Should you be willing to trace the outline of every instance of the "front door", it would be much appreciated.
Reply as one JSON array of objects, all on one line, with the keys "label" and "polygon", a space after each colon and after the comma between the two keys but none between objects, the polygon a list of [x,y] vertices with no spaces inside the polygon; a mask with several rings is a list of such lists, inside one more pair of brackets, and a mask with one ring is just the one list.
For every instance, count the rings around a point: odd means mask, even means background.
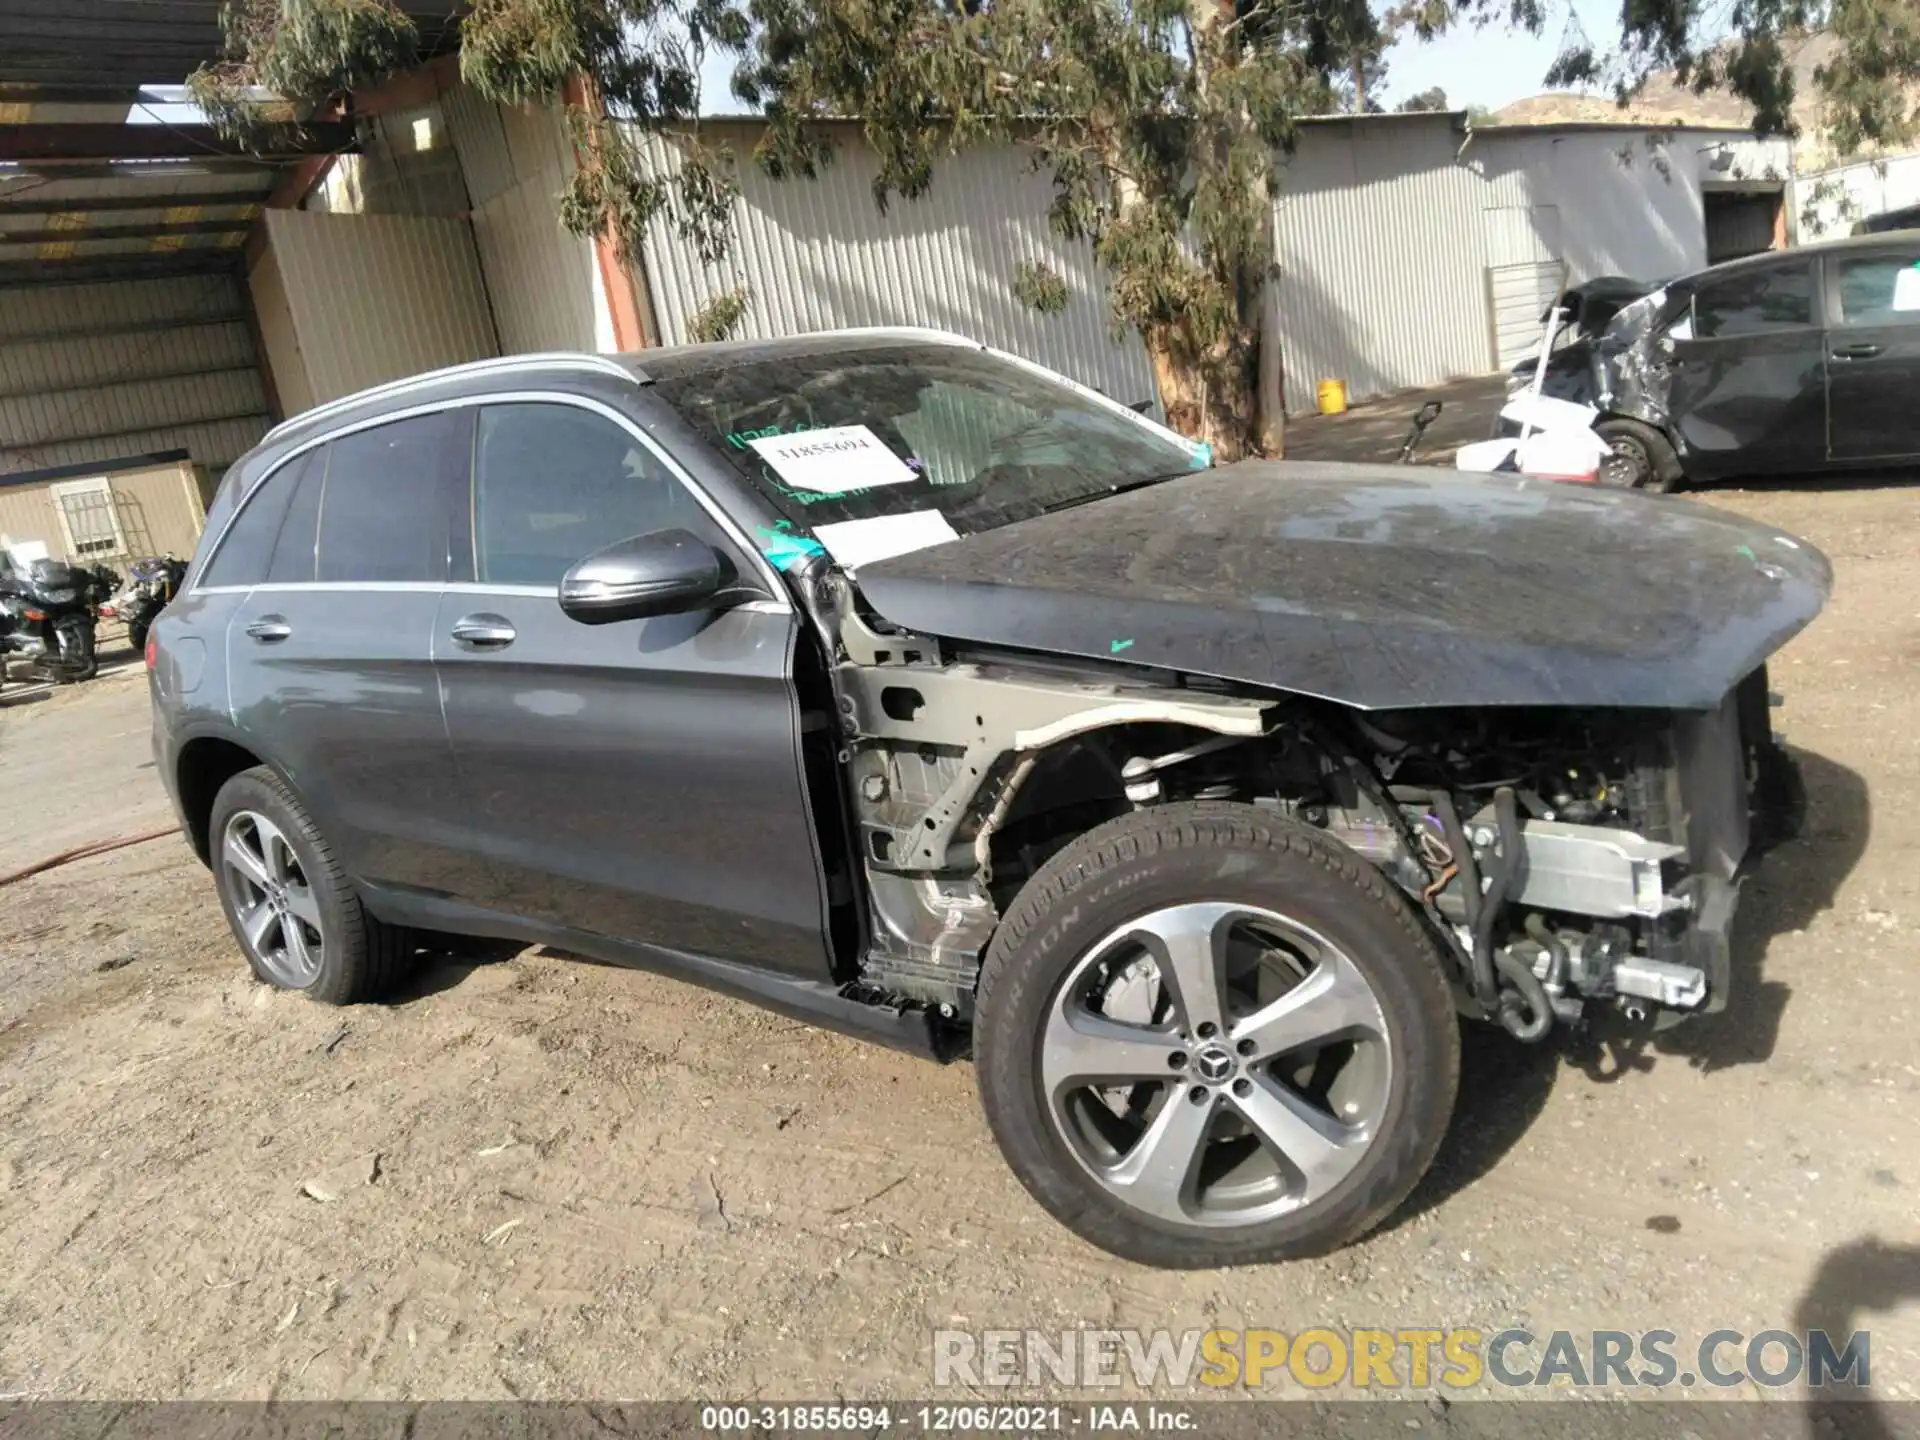
[{"label": "front door", "polygon": [[1690,319],[1673,328],[1662,343],[1669,372],[1668,415],[1687,448],[1686,470],[1691,478],[1815,470],[1826,465],[1823,339],[1815,310],[1812,260],[1802,259],[1744,268],[1703,282],[1694,294]]},{"label": "front door", "polygon": [[308,453],[281,519],[265,577],[241,600],[227,629],[232,703],[239,728],[261,738],[354,879],[458,896],[479,883],[459,826],[463,802],[444,723],[432,660],[433,628],[447,571],[451,516],[463,518],[469,411],[455,410],[407,419],[348,434]]},{"label": "front door", "polygon": [[1904,459],[1920,456],[1920,413],[1916,413],[1916,397],[1920,397],[1920,243],[1912,241],[1880,250],[1829,254],[1827,357],[1829,457],[1837,464]]},{"label": "front door", "polygon": [[734,557],[743,576],[755,572],[686,484],[637,431],[607,411],[558,399],[482,406],[474,450],[474,583],[450,586],[440,602],[434,641],[450,733],[468,796],[470,827],[496,870],[493,908],[579,930],[824,978],[828,970],[820,869],[801,777],[792,663],[797,620],[783,596],[727,609],[604,625],[577,623],[557,605],[558,582],[570,565],[616,540],[672,527],[692,531]]}]

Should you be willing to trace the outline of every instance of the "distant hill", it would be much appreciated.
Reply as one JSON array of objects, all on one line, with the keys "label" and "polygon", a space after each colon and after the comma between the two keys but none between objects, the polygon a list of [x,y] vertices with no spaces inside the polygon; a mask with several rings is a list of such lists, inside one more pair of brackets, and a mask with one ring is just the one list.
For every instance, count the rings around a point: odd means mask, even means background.
[{"label": "distant hill", "polygon": [[[1659,72],[1623,107],[1608,96],[1570,92],[1549,92],[1519,100],[1494,113],[1491,123],[1519,125],[1562,123],[1637,123],[1660,125],[1746,126],[1751,123],[1751,110],[1745,101],[1723,90],[1695,94],[1670,72]],[[1838,43],[1826,33],[1818,33],[1787,43],[1795,75],[1794,117],[1801,131],[1795,145],[1795,167],[1803,173],[1836,164],[1837,158],[1825,139],[1821,100],[1813,72],[1834,53]]]}]

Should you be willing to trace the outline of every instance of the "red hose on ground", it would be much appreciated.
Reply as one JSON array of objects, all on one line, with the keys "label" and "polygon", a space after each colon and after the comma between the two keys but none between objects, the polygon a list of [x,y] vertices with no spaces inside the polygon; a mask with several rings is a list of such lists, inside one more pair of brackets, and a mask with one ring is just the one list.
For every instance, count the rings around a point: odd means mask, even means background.
[{"label": "red hose on ground", "polygon": [[0,889],[15,882],[71,862],[173,835],[179,834],[178,826],[170,826],[137,835],[115,837],[78,846],[45,858],[13,872],[0,876]]}]

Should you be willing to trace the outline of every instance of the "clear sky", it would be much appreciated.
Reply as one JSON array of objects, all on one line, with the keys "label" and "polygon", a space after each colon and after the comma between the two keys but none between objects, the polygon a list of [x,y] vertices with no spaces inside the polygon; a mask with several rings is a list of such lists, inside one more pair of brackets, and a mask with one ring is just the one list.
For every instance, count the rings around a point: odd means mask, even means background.
[{"label": "clear sky", "polygon": [[1493,110],[1546,89],[1542,80],[1559,49],[1566,15],[1556,7],[1540,36],[1495,24],[1482,29],[1463,27],[1447,32],[1429,43],[1405,36],[1389,51],[1386,92],[1379,98],[1388,107],[1437,85],[1443,89],[1452,108],[1484,107]]}]

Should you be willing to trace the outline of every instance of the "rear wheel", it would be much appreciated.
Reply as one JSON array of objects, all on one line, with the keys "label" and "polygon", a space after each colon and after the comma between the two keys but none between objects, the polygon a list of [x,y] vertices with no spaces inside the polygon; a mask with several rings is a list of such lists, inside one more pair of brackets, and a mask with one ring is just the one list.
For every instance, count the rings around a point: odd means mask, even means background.
[{"label": "rear wheel", "polygon": [[1145,1264],[1198,1268],[1324,1253],[1367,1231],[1397,1207],[1430,1164],[1450,1117],[1458,1079],[1458,1024],[1437,949],[1406,902],[1374,867],[1317,832],[1252,807],[1198,802],[1163,806],[1106,823],[1069,846],[1037,873],[1010,908],[983,968],[974,1031],[979,1080],[990,1126],[1016,1174],[1045,1209],[1096,1246]]},{"label": "rear wheel", "polygon": [[94,643],[94,626],[84,619],[75,618],[57,622],[55,626],[55,640],[57,655],[54,665],[54,678],[61,684],[83,682],[97,675],[98,666]]},{"label": "rear wheel", "polygon": [[1636,488],[1666,494],[1679,487],[1683,476],[1676,451],[1666,437],[1653,427],[1625,417],[1614,417],[1599,422],[1594,429],[1609,445],[1612,456],[1601,466],[1601,482],[1624,488]]},{"label": "rear wheel", "polygon": [[404,979],[412,961],[412,935],[367,913],[316,825],[279,776],[267,767],[255,767],[229,779],[215,798],[209,831],[219,895],[231,927],[258,978],[277,988],[301,991],[324,1003],[347,1004],[383,998]]}]

